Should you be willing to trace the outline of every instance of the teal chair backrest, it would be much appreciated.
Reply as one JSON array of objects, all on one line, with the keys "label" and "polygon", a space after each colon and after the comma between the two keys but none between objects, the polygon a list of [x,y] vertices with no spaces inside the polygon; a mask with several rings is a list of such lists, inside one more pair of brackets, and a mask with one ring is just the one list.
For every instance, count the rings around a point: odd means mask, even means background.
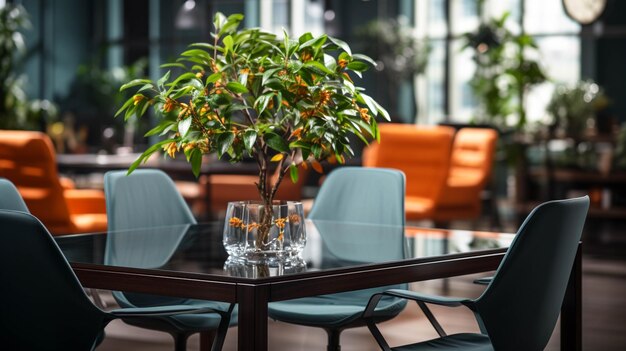
[{"label": "teal chair backrest", "polygon": [[160,170],[136,170],[128,176],[126,171],[110,171],[105,174],[104,182],[108,225],[109,231],[160,226],[168,226],[182,224],[195,224],[196,220],[170,177]]},{"label": "teal chair backrest", "polygon": [[53,239],[40,221],[28,213],[0,209],[0,268],[0,279],[2,286],[0,290],[0,344],[4,350],[92,350],[99,334],[110,319],[107,315],[93,305],[86,295],[68,263]]},{"label": "teal chair backrest", "polygon": [[[403,229],[405,222],[404,202],[405,194],[405,178],[403,173],[397,170],[380,168],[344,167],[335,170],[329,174],[319,191],[308,218],[313,220],[324,240],[321,265],[326,268],[337,267],[354,264],[400,260],[406,256],[406,246]],[[406,284],[395,285],[328,295],[340,300],[367,301],[372,294],[392,288],[407,288]],[[363,228],[352,226],[348,223],[363,224]],[[344,230],[337,228],[347,223]],[[323,221],[336,221],[341,223],[327,222]]]},{"label": "teal chair backrest", "polygon": [[585,196],[580,198],[547,202],[535,208],[523,223],[489,286],[475,303],[483,325],[483,331],[487,332],[496,350],[543,350],[552,333],[558,317],[574,261],[589,205],[589,198]]},{"label": "teal chair backrest", "polygon": [[348,222],[394,225],[404,225],[405,221],[404,203],[405,191],[405,178],[402,172],[395,170],[379,168],[345,167],[331,172],[323,184],[316,198],[308,218],[316,220],[334,220]]},{"label": "teal chair backrest", "polygon": [[12,182],[4,178],[0,178],[0,209],[14,210],[28,213],[29,211],[24,201],[19,192]]},{"label": "teal chair backrest", "polygon": [[[139,169],[128,175],[126,171],[110,171],[105,174],[104,181],[108,226],[110,234],[107,240],[104,260],[106,264],[117,265],[129,265],[139,268],[156,268],[161,264],[165,264],[186,232],[186,225],[198,223],[169,176],[160,170],[147,170]],[[123,307],[147,306],[173,304],[184,304],[188,299],[115,291],[113,294],[117,302]],[[157,243],[161,250],[152,252],[140,251],[134,256],[131,252],[146,241]],[[170,231],[165,228],[152,231],[143,229],[150,227],[172,227]],[[142,229],[138,232],[124,233],[128,229]],[[158,234],[159,230],[163,233],[163,238]]]}]

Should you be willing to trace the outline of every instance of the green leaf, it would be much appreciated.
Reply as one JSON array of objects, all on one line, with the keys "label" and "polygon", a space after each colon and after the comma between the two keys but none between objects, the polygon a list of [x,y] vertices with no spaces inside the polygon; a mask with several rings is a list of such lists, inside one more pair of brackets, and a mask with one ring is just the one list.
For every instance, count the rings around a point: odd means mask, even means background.
[{"label": "green leaf", "polygon": [[220,79],[221,79],[222,75],[222,73],[221,72],[217,72],[212,74],[206,79],[206,82],[207,84],[214,83]]},{"label": "green leaf", "polygon": [[296,163],[292,163],[290,166],[290,176],[293,183],[297,183],[298,181],[298,167],[294,164]]},{"label": "green leaf", "polygon": [[285,152],[285,153],[289,152],[289,144],[280,136],[272,132],[267,132],[264,136],[265,141],[268,146],[273,149],[280,152]]},{"label": "green leaf", "polygon": [[183,120],[178,123],[178,131],[182,137],[186,136],[191,126],[192,121],[192,117],[189,117]]},{"label": "green leaf", "polygon": [[171,73],[172,72],[168,70],[157,82],[157,84],[159,87],[163,87],[165,83],[169,80]]},{"label": "green leaf", "polygon": [[173,124],[171,120],[163,120],[163,121],[159,123],[159,124],[149,131],[144,134],[144,137],[146,137],[159,134],[168,127],[172,125]]},{"label": "green leaf", "polygon": [[[357,97],[357,101],[361,102],[361,100],[363,100],[362,102],[366,104],[371,113],[375,115],[377,114],[377,106],[374,100],[369,96],[363,93],[362,93]],[[360,97],[361,99],[358,98]]]},{"label": "green leaf", "polygon": [[326,41],[327,37],[328,36],[324,34],[319,37],[311,39],[300,45],[300,50],[301,50],[308,47],[312,47],[316,49],[320,46]]},{"label": "green leaf", "polygon": [[383,107],[374,100],[372,100],[376,106],[377,111],[381,114],[382,114],[384,118],[388,121],[391,121],[389,114]]},{"label": "green leaf", "polygon": [[213,23],[215,30],[219,32],[225,23],[227,19],[221,12],[216,12],[215,16],[214,17]]},{"label": "green leaf", "polygon": [[281,67],[276,67],[278,68],[274,68],[266,70],[263,74],[262,85],[265,85],[266,81],[275,73],[282,69]]},{"label": "green leaf", "polygon": [[201,169],[202,161],[202,153],[201,151],[197,149],[193,149],[191,153],[189,162],[191,163],[192,168],[192,172],[196,178],[199,177]]},{"label": "green leaf", "polygon": [[324,54],[324,65],[332,71],[335,71],[337,67],[337,64],[335,59],[333,56],[326,54]]},{"label": "green leaf", "polygon": [[121,86],[119,90],[120,92],[125,90],[131,87],[152,83],[151,80],[147,79],[135,79]]},{"label": "green leaf", "polygon": [[333,72],[324,65],[321,63],[317,61],[309,61],[304,64],[304,66],[312,71],[317,74],[323,75],[328,74],[332,74]]},{"label": "green leaf", "polygon": [[213,45],[211,44],[201,42],[199,43],[193,43],[188,46],[191,47],[200,47],[206,49],[212,50],[216,50],[219,52],[223,52],[224,50],[222,47]]},{"label": "green leaf", "polygon": [[284,88],[283,84],[281,80],[277,78],[270,78],[264,83],[265,87],[270,88],[276,90],[280,90]]},{"label": "green leaf", "polygon": [[151,155],[159,149],[161,148],[161,146],[175,141],[175,139],[167,139],[162,141],[158,142],[150,147],[139,156],[131,165],[128,170],[127,174],[131,174],[138,166],[146,161],[150,155]]},{"label": "green leaf", "polygon": [[365,61],[369,63],[373,66],[377,66],[377,64],[373,59],[368,56],[361,54],[356,54],[352,55],[352,58],[358,60]]},{"label": "green leaf", "polygon": [[146,84],[140,88],[137,92],[137,93],[150,89],[154,87],[152,83],[147,83],[149,84]]},{"label": "green leaf", "polygon": [[293,60],[289,63],[289,69],[292,73],[296,73],[297,72],[302,68],[303,64],[301,61]]},{"label": "green leaf", "polygon": [[312,151],[314,156],[316,159],[320,159],[322,154],[323,149],[322,149],[321,145],[317,144],[313,144],[311,148],[311,152]]},{"label": "green leaf", "polygon": [[174,90],[178,83],[182,81],[196,78],[195,74],[191,72],[188,72],[181,75],[172,82],[171,85],[170,89],[168,90],[166,94],[168,95]]},{"label": "green leaf", "polygon": [[186,66],[183,64],[178,62],[176,63],[168,63],[160,65],[160,68],[175,68],[173,67],[179,68],[186,69]]},{"label": "green leaf", "polygon": [[269,102],[273,97],[273,93],[269,93],[261,96],[255,101],[254,106],[258,112],[258,115],[261,115],[266,108]]},{"label": "green leaf", "polygon": [[201,49],[191,49],[179,54],[182,56],[193,57],[197,57],[204,60],[208,62],[212,59],[211,58],[210,54],[205,51]]},{"label": "green leaf", "polygon": [[[313,35],[309,32],[307,32],[303,34],[298,38],[298,40],[301,45],[306,42],[311,40],[314,39]],[[301,47],[302,49],[302,46]]]},{"label": "green leaf", "polygon": [[144,115],[149,107],[151,106],[146,99],[142,101],[142,106],[139,114],[136,113],[136,115],[138,118]]},{"label": "green leaf", "polygon": [[349,63],[348,62],[347,68],[352,70],[354,71],[361,72],[366,71],[369,67],[369,65],[363,62],[357,61],[353,61]]},{"label": "green leaf", "polygon": [[128,107],[133,104],[134,101],[132,97],[128,99],[119,110],[115,113],[114,117],[116,117],[123,111]]},{"label": "green leaf", "polygon": [[225,50],[224,54],[226,55],[229,51],[233,51],[234,41],[231,35],[227,35],[227,36],[223,38],[223,42],[225,49]]},{"label": "green leaf", "polygon": [[219,154],[217,155],[220,157],[225,153],[226,153],[234,141],[235,135],[232,131],[230,131],[223,133],[219,134],[217,138],[218,150]]},{"label": "green leaf", "polygon": [[332,42],[338,46],[343,50],[349,55],[352,56],[351,50],[348,44],[345,42],[339,39],[331,37],[328,37],[330,40]]},{"label": "green leaf", "polygon": [[241,21],[243,20],[244,16],[241,14],[233,14],[228,17],[226,21],[222,26],[221,30],[219,30],[218,36],[220,36],[226,33],[232,32],[236,30]]},{"label": "green leaf", "polygon": [[256,142],[257,137],[257,133],[254,129],[249,129],[244,132],[244,134],[243,139],[245,147],[248,152],[251,152],[255,142]]},{"label": "green leaf", "polygon": [[227,89],[235,93],[241,94],[242,93],[247,93],[248,91],[248,89],[242,84],[238,82],[234,82],[233,80],[233,82],[229,82],[227,85]]}]

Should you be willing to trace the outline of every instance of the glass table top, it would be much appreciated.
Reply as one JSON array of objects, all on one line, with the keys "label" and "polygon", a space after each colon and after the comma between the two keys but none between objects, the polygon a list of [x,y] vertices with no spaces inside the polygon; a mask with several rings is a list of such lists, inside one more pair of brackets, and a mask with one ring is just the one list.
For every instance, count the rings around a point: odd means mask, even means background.
[{"label": "glass table top", "polygon": [[306,220],[307,243],[301,257],[285,264],[263,265],[242,264],[229,258],[222,244],[223,222],[202,223],[194,225],[182,225],[64,236],[55,238],[66,257],[72,263],[92,264],[152,270],[195,273],[248,278],[260,278],[350,267],[403,260],[407,258],[435,257],[443,255],[509,247],[514,234],[455,230],[430,229],[406,226],[389,226],[316,220]]}]

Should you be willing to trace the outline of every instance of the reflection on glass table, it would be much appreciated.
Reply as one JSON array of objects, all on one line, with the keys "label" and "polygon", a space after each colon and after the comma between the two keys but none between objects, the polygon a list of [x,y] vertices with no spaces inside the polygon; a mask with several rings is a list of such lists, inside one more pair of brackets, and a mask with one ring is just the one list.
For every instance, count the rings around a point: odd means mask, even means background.
[{"label": "reflection on glass table", "polygon": [[407,258],[431,257],[449,254],[508,247],[513,238],[512,234],[455,230],[447,230],[411,227],[389,226],[318,220],[306,220],[307,242],[301,256],[295,260],[281,264],[259,265],[239,263],[229,259],[222,243],[223,222],[202,223],[195,225],[182,225],[69,236],[56,239],[71,263],[89,263],[141,269],[154,269],[165,271],[210,274],[254,279],[349,267],[361,266],[376,263],[397,261]]}]

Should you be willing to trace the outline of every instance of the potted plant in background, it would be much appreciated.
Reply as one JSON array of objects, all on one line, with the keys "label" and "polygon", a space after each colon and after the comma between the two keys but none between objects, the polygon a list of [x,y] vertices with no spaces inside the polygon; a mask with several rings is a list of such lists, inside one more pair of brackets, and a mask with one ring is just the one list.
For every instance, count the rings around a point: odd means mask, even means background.
[{"label": "potted plant in background", "polygon": [[41,129],[45,124],[44,118],[53,119],[57,112],[56,106],[48,100],[29,100],[24,90],[25,78],[16,73],[19,69],[20,58],[16,54],[23,54],[25,50],[24,38],[20,32],[21,29],[29,28],[30,24],[26,10],[20,5],[6,4],[0,8],[0,129]]},{"label": "potted plant in background", "polygon": [[[427,41],[418,39],[413,33],[412,28],[395,19],[388,19],[384,20],[373,20],[357,30],[357,36],[365,43],[364,52],[377,61],[376,71],[381,75],[386,98],[392,115],[397,118],[399,114],[399,104],[398,97],[401,85],[405,83],[411,83],[414,76],[423,73],[426,68],[430,49]],[[414,99],[410,102],[415,104]]]},{"label": "potted plant in background", "polygon": [[592,81],[579,81],[573,86],[569,86],[563,85],[557,86],[546,109],[548,113],[552,116],[552,122],[549,128],[556,133],[560,129],[566,136],[577,140],[581,138],[588,126],[591,119],[595,117],[596,111],[603,107],[608,103],[602,90],[597,84]]},{"label": "potted plant in background", "polygon": [[[253,260],[265,257],[263,252],[284,251],[289,242],[286,231],[297,224],[302,228],[302,214],[276,208],[273,197],[286,174],[294,181],[298,180],[298,166],[321,170],[319,161],[332,157],[341,163],[345,157],[353,155],[348,136],[355,135],[366,143],[368,138],[380,139],[375,118],[378,114],[389,120],[388,112],[353,82],[353,77],[361,77],[361,72],[376,64],[368,57],[353,53],[345,42],[323,35],[315,37],[307,33],[294,40],[284,33],[282,38],[259,29],[237,29],[244,15],[236,14],[227,17],[217,12],[213,22],[215,30],[210,43],[195,43],[175,62],[162,66],[178,70],[178,75],[169,71],[156,82],[139,78],[124,85],[119,90],[136,89],[136,93],[117,111],[127,119],[133,115],[142,116],[151,106],[161,121],[145,136],[168,136],[147,149],[130,167],[129,174],[152,154],[163,148],[170,157],[183,152],[195,175],[199,175],[203,154],[215,154],[239,163],[246,155],[256,160],[259,169],[257,186],[260,199],[258,203],[244,203],[242,212],[228,212],[226,227],[251,240],[234,240],[238,244],[224,243],[231,255],[246,255]],[[274,183],[269,180],[273,168],[279,172]],[[303,243],[301,239],[293,246],[297,249]]]},{"label": "potted plant in background", "polygon": [[489,123],[501,128],[513,127],[518,132],[522,132],[527,122],[525,107],[525,99],[529,89],[533,86],[544,82],[547,78],[538,62],[530,57],[538,51],[536,41],[526,33],[514,34],[507,28],[506,23],[509,17],[509,13],[505,13],[502,17],[493,19],[480,25],[477,31],[465,34],[465,46],[474,49],[474,60],[476,64],[476,71],[470,83],[474,96],[479,100],[479,106],[476,118],[477,122]]}]

